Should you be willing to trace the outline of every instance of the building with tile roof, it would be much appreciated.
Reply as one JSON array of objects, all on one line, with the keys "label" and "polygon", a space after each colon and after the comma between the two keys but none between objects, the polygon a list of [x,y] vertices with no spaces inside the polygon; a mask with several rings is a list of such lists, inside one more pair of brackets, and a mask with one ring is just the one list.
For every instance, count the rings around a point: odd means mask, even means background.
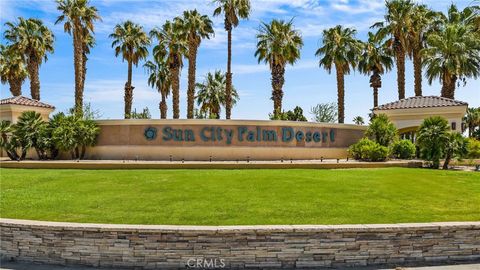
[{"label": "building with tile roof", "polygon": [[6,120],[15,123],[20,115],[26,111],[35,111],[41,114],[43,119],[48,120],[50,113],[54,111],[55,107],[40,101],[29,98],[22,96],[16,96],[0,100],[0,120]]},{"label": "building with tile roof", "polygon": [[462,120],[466,112],[468,105],[466,102],[435,96],[416,96],[381,105],[373,109],[373,114],[386,114],[396,126],[403,137],[411,137],[415,132],[425,118],[432,116],[441,116],[446,118],[449,122],[452,131],[462,132]]}]

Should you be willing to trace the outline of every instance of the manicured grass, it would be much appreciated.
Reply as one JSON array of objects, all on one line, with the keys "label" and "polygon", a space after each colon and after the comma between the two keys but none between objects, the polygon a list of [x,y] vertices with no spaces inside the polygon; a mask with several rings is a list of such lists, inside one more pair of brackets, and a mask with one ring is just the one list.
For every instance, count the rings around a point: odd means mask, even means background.
[{"label": "manicured grass", "polygon": [[60,221],[109,223],[152,224],[230,225],[237,224],[337,224],[460,221],[471,221],[480,220],[480,173],[421,169],[388,168],[384,169],[314,170],[43,170],[0,169],[1,185],[0,217],[9,218]]}]

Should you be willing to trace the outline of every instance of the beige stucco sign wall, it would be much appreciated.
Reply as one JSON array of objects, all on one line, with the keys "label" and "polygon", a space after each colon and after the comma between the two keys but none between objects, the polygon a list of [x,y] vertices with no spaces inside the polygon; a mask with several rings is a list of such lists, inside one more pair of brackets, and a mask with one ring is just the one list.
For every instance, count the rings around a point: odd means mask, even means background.
[{"label": "beige stucco sign wall", "polygon": [[331,158],[343,158],[347,156],[347,148],[361,138],[366,127],[353,125],[278,121],[215,120],[103,120],[98,122],[101,129],[97,145],[88,151],[88,159],[128,159],[151,160],[205,160],[237,160],[310,159]]}]

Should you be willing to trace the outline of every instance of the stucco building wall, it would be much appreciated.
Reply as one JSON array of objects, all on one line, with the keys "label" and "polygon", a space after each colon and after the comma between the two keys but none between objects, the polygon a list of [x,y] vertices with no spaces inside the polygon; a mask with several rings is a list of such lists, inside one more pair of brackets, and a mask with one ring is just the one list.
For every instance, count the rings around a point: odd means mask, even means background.
[{"label": "stucco building wall", "polygon": [[28,106],[11,104],[5,104],[0,106],[0,121],[9,121],[12,123],[16,123],[18,119],[18,118],[23,112],[28,111],[34,111],[40,113],[41,116],[43,120],[48,121],[50,113],[55,109],[51,108],[44,108]]},{"label": "stucco building wall", "polygon": [[416,131],[423,121],[425,119],[432,116],[439,116],[443,117],[447,120],[452,131],[462,132],[462,120],[465,114],[467,109],[467,105],[463,106],[436,107],[428,108],[415,108],[387,110],[374,109],[374,114],[386,114],[389,118],[395,125],[399,131],[401,133],[405,131]]}]

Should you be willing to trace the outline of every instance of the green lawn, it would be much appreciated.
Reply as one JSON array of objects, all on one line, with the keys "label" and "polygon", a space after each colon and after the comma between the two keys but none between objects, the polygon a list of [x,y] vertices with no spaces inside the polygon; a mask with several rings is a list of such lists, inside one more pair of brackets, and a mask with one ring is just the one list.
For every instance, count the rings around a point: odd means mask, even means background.
[{"label": "green lawn", "polygon": [[1,188],[0,217],[39,220],[108,223],[217,225],[250,224],[336,224],[459,221],[480,221],[480,173],[420,169],[386,168],[382,169],[315,170],[300,169],[296,170],[42,170],[0,169]]}]

